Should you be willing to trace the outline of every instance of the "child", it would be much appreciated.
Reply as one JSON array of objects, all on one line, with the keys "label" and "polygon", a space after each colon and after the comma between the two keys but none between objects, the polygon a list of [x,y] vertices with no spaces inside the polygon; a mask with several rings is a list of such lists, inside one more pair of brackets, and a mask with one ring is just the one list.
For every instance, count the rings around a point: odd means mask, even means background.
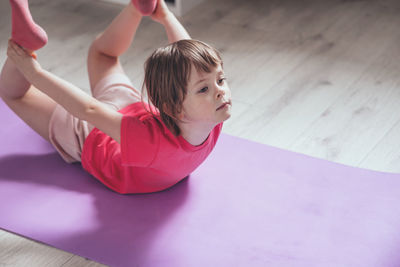
[{"label": "child", "polygon": [[[33,129],[52,144],[66,162],[81,162],[83,168],[111,189],[119,193],[141,193],[161,191],[172,186],[187,176],[199,166],[211,152],[219,136],[223,122],[231,116],[231,94],[224,74],[222,60],[217,50],[200,41],[192,40],[184,28],[169,10],[163,0],[143,2],[132,0],[90,46],[88,58],[88,72],[93,97],[71,84],[44,70],[36,59],[35,51],[47,43],[47,35],[33,20],[30,14],[27,0],[10,0],[12,8],[12,37],[9,41],[6,60],[0,76],[0,95],[6,104]],[[144,86],[147,90],[148,102],[144,102],[142,96],[132,85],[119,62],[119,58],[130,46],[143,15],[148,15],[165,28],[170,44],[155,51],[145,63]]]}]

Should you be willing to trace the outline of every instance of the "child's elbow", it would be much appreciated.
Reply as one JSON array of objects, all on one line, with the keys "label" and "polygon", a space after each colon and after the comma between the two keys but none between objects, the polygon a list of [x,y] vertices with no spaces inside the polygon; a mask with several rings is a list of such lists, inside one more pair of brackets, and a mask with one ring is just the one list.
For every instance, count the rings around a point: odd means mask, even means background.
[{"label": "child's elbow", "polygon": [[103,104],[99,101],[95,99],[94,99],[85,104],[82,113],[81,119],[89,122],[93,121],[94,116],[95,118],[101,109]]}]

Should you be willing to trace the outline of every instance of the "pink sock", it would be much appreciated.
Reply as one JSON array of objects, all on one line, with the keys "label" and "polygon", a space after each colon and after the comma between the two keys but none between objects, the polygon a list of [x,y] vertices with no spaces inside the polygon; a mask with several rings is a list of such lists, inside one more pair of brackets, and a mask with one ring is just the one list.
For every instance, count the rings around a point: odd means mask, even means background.
[{"label": "pink sock", "polygon": [[134,6],[140,11],[142,15],[146,16],[151,15],[154,11],[156,7],[157,3],[157,0],[131,0]]},{"label": "pink sock", "polygon": [[16,43],[25,48],[32,51],[38,50],[46,44],[48,40],[46,32],[38,25],[34,22],[29,9],[28,0],[10,0],[12,11],[12,38]]}]

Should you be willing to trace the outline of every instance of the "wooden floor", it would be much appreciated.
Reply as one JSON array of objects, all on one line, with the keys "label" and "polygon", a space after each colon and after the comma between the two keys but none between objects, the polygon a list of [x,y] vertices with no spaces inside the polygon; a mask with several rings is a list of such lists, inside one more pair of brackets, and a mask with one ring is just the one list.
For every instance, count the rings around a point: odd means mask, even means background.
[{"label": "wooden floor", "polygon": [[[394,0],[247,0],[207,0],[180,19],[194,38],[200,39],[217,47],[224,54],[224,63],[233,94],[233,117],[225,124],[223,132],[270,145],[353,166],[389,172],[400,172],[400,30],[400,1]],[[50,43],[38,53],[40,61],[45,68],[88,91],[88,85],[85,66],[86,55],[90,42],[112,19],[122,7],[91,0],[31,0],[31,10],[37,22],[48,31]],[[100,266],[100,264],[0,230],[0,266]],[[143,61],[158,46],[166,43],[165,33],[159,25],[146,18],[142,23],[132,47],[122,60],[136,87],[140,87],[143,77]],[[10,19],[8,1],[0,1],[0,61],[4,62],[6,45],[10,30]]]}]

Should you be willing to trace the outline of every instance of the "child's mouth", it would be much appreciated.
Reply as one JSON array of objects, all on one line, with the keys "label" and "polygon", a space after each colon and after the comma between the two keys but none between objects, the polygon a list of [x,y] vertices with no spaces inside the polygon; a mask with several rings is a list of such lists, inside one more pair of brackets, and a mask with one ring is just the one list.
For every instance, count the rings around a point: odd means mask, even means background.
[{"label": "child's mouth", "polygon": [[231,101],[230,101],[223,103],[219,108],[218,106],[217,111],[222,109],[228,107],[228,105],[231,105]]}]

